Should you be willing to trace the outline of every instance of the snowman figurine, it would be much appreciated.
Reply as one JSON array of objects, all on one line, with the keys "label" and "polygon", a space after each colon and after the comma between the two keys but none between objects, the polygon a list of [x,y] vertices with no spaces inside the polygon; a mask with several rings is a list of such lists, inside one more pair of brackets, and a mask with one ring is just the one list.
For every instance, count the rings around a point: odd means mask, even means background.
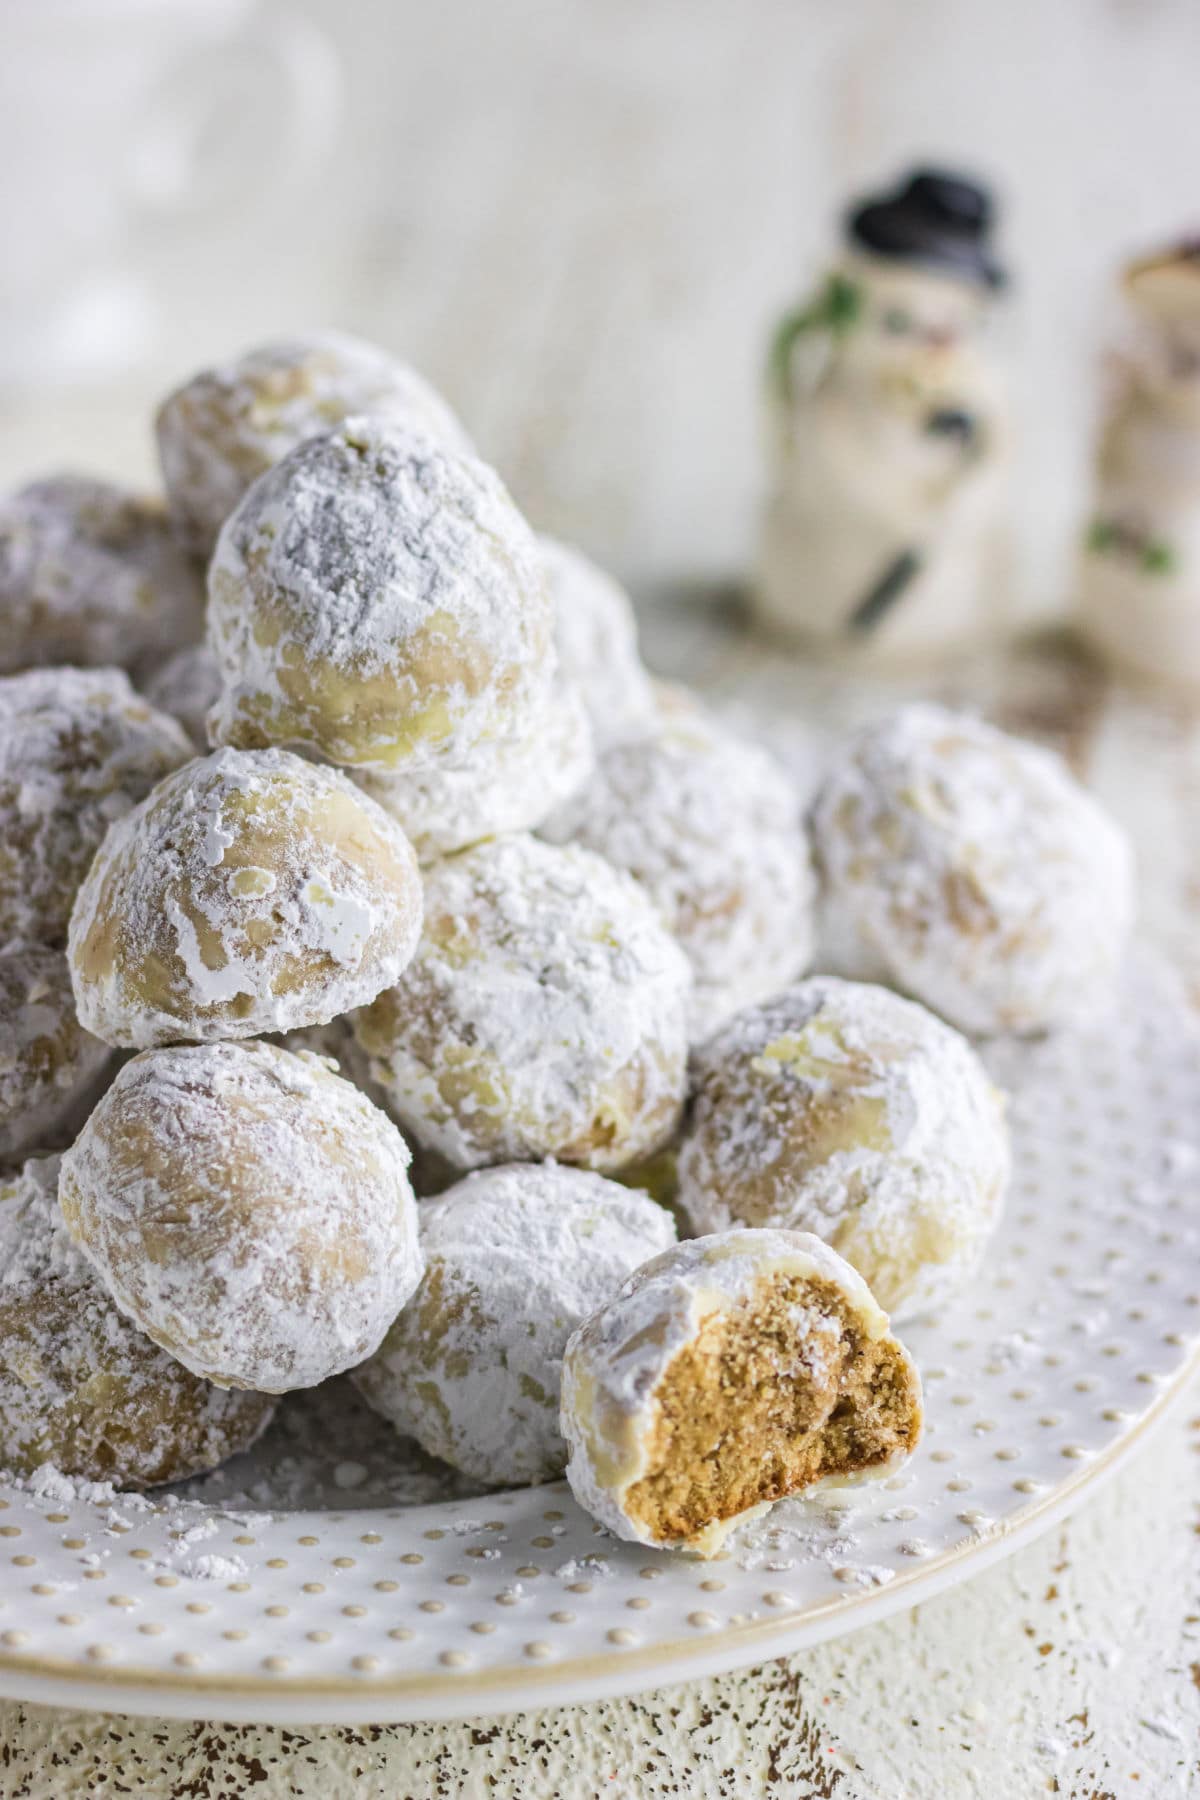
[{"label": "snowman figurine", "polygon": [[1114,360],[1115,388],[1100,433],[1092,510],[1081,555],[1080,604],[1083,629],[1099,651],[1128,671],[1192,696],[1200,696],[1200,243],[1199,239],[1128,266],[1121,283],[1140,333],[1130,352]]},{"label": "snowman figurine", "polygon": [[1004,383],[986,344],[985,328],[1004,277],[989,248],[992,204],[986,190],[952,173],[923,168],[896,189],[855,204],[845,218],[845,250],[813,298],[783,319],[774,338],[767,375],[773,481],[763,527],[755,603],[759,618],[771,628],[856,661],[929,661],[997,631],[1002,602],[1008,417]]}]

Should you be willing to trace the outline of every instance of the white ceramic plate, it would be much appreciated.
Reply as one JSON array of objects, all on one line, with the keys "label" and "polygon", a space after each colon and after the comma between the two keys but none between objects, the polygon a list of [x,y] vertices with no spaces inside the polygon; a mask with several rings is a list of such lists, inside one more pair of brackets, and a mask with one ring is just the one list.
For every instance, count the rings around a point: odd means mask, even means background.
[{"label": "white ceramic plate", "polygon": [[379,1721],[474,1714],[618,1693],[734,1667],[847,1631],[970,1575],[1062,1516],[1145,1437],[1200,1357],[1200,1050],[1194,1030],[1165,978],[1145,964],[1128,981],[1117,1009],[1086,1032],[1032,1044],[996,1043],[987,1058],[1011,1095],[1017,1170],[1009,1208],[985,1280],[948,1315],[905,1333],[925,1373],[929,1436],[907,1469],[886,1483],[779,1506],[712,1564],[620,1544],[591,1524],[563,1486],[471,1497],[369,1420],[344,1383],[289,1403],[262,1449],[179,1495],[151,1500],[57,1488],[0,1487],[0,1692],[13,1697],[150,1713],[277,1721]]}]

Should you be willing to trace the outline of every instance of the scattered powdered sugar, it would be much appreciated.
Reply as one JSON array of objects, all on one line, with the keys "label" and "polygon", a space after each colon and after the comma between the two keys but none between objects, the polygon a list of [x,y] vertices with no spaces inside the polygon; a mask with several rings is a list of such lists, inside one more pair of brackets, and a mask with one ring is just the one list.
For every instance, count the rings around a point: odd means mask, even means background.
[{"label": "scattered powdered sugar", "polygon": [[693,1037],[701,1041],[732,1013],[779,990],[808,966],[813,946],[814,879],[797,795],[789,778],[769,752],[725,729],[697,708],[666,719],[654,733],[608,748],[589,782],[542,827],[551,841],[576,840],[635,876],[650,895],[692,962],[695,984],[692,1013]]},{"label": "scattered powdered sugar", "polygon": [[693,1103],[679,1158],[679,1198],[697,1231],[723,1230],[735,1223],[812,1231],[829,1242],[867,1278],[880,1303],[898,1318],[916,1317],[938,1306],[973,1274],[997,1222],[1010,1170],[1002,1101],[967,1041],[924,1009],[881,988],[817,976],[738,1016],[703,1048],[696,1062]]},{"label": "scattered powdered sugar", "polygon": [[209,723],[216,741],[244,744],[293,743],[335,762],[393,772],[464,762],[485,743],[521,731],[544,700],[554,671],[553,618],[537,543],[491,468],[379,419],[356,418],[301,444],[257,481],[223,528],[209,571],[209,640],[221,666],[225,689]]},{"label": "scattered powdered sugar", "polygon": [[505,1160],[540,1160],[548,1155],[602,1169],[619,1167],[662,1147],[676,1126],[684,1094],[690,974],[686,960],[636,882],[586,850],[514,836],[488,842],[432,866],[425,873],[426,926],[415,957],[397,985],[356,1018],[356,1032],[371,1072],[401,1124],[460,1169]]},{"label": "scattered powdered sugar", "polygon": [[1023,1329],[992,1341],[988,1349],[989,1360],[1014,1368],[1030,1367],[1041,1359],[1045,1351],[1036,1334]]},{"label": "scattered powdered sugar", "polygon": [[[135,1528],[153,1520],[156,1530],[146,1557],[147,1567],[177,1579],[224,1584],[245,1579],[250,1573],[250,1563],[234,1552],[196,1549],[227,1531],[261,1529],[268,1516],[261,1513],[212,1508],[188,1498],[189,1488],[198,1489],[213,1476],[197,1479],[151,1497],[135,1492],[117,1492],[112,1483],[65,1475],[51,1464],[44,1464],[27,1477],[11,1476],[8,1489],[26,1494],[30,1509],[40,1511],[48,1504],[62,1510],[87,1508],[71,1519],[74,1558],[84,1571],[98,1571],[111,1562],[115,1550],[96,1536],[124,1541]],[[263,1446],[257,1444],[234,1456],[224,1467],[231,1468],[263,1453]],[[57,1592],[72,1592],[79,1584],[56,1577]]]},{"label": "scattered powdered sugar", "polygon": [[217,1535],[220,1528],[216,1515],[208,1514],[191,1525],[178,1530],[173,1535],[176,1546],[181,1550],[188,1551],[197,1544],[208,1540]]},{"label": "scattered powdered sugar", "polygon": [[0,500],[0,612],[6,625],[0,649],[0,672],[41,664],[122,665],[142,670],[179,645],[197,640],[203,631],[204,591],[201,573],[173,540],[162,502],[90,477],[63,473],[33,482]]},{"label": "scattered powdered sugar", "polygon": [[1200,1147],[1193,1142],[1179,1139],[1167,1139],[1162,1146],[1162,1155],[1167,1172],[1172,1175],[1192,1175],[1200,1164]]},{"label": "scattered powdered sugar", "polygon": [[158,446],[173,524],[179,539],[198,555],[207,558],[224,523],[254,479],[303,441],[352,414],[369,414],[416,426],[464,454],[471,452],[470,440],[445,401],[415,370],[375,346],[342,333],[326,331],[260,345],[232,362],[200,371],[163,401],[156,419]]},{"label": "scattered powdered sugar", "polygon": [[605,1557],[594,1555],[588,1555],[583,1557],[569,1559],[556,1567],[551,1572],[556,1579],[567,1583],[583,1579],[590,1579],[610,1577],[616,1573],[611,1562]]},{"label": "scattered powdered sugar", "polygon": [[566,685],[554,688],[527,727],[516,736],[482,745],[463,766],[435,768],[393,775],[358,774],[359,784],[403,827],[422,862],[433,861],[489,837],[537,827],[587,780],[594,767],[591,727],[576,686]]},{"label": "scattered powdered sugar", "polygon": [[[428,1505],[436,1502],[472,1499],[482,1491],[481,1485],[428,1456],[414,1441],[401,1437],[361,1399],[348,1377],[338,1377],[317,1387],[284,1396],[271,1428],[250,1451],[177,1491],[186,1505],[218,1509],[224,1519],[248,1510],[278,1514],[323,1508],[338,1512]],[[340,1487],[334,1472],[345,1461],[366,1469],[365,1477],[352,1488]],[[487,1546],[507,1543],[506,1534],[487,1532]]]},{"label": "scattered powdered sugar", "polygon": [[885,1585],[895,1578],[896,1570],[883,1565],[859,1564],[844,1564],[835,1571],[836,1578],[845,1585],[867,1588]]},{"label": "scattered powdered sugar", "polygon": [[143,1046],[182,1039],[222,1039],[321,1024],[367,1001],[398,978],[415,948],[421,923],[421,892],[415,857],[400,827],[338,771],[309,764],[286,752],[224,750],[179,770],[112,830],[81,889],[72,919],[70,949],[80,1018],[108,1043]]},{"label": "scattered powdered sugar", "polygon": [[1054,755],[964,715],[918,704],[865,731],[842,754],[820,790],[812,810],[815,844],[832,905],[841,909],[896,981],[964,1029],[980,1032],[1030,1031],[1074,1021],[1104,1005],[1126,947],[1133,911],[1133,863],[1127,839]]},{"label": "scattered powdered sugar", "polygon": [[738,1531],[731,1550],[738,1566],[744,1570],[788,1571],[806,1563],[819,1562],[831,1572],[852,1565],[862,1553],[861,1526],[865,1509],[858,1490],[840,1486],[818,1486],[803,1497],[779,1501],[767,1514],[752,1519]]},{"label": "scattered powdered sugar", "polygon": [[538,540],[555,614],[556,645],[562,671],[581,691],[597,746],[602,748],[652,732],[658,719],[653,685],[639,655],[635,613],[629,597],[616,581],[577,550],[544,535]]},{"label": "scattered powdered sugar", "polygon": [[64,941],[75,893],[109,827],[143,798],[157,782],[190,758],[192,748],[178,724],[137,696],[122,670],[57,668],[30,671],[0,679],[0,944],[20,939],[55,944]]},{"label": "scattered powdered sugar", "polygon": [[[117,1499],[117,1491],[111,1481],[96,1481],[80,1476],[67,1476],[50,1462],[39,1465],[25,1480],[18,1479],[17,1485],[38,1498],[60,1505],[69,1506],[81,1501],[97,1504]],[[121,1495],[123,1500],[129,1496]]]},{"label": "scattered powdered sugar", "polygon": [[484,1482],[526,1485],[560,1476],[567,1456],[558,1421],[562,1357],[570,1332],[614,1294],[633,1269],[675,1241],[671,1216],[645,1195],[586,1171],[550,1164],[506,1166],[474,1173],[419,1209],[426,1276],[373,1358],[352,1376],[366,1400],[427,1450]]},{"label": "scattered powdered sugar", "polygon": [[248,1572],[248,1565],[242,1557],[208,1553],[174,1566],[177,1573],[187,1579],[225,1583],[243,1579]]},{"label": "scattered powdered sugar", "polygon": [[363,1094],[319,1059],[252,1042],[163,1049],[145,1053],[124,1067],[63,1160],[60,1194],[69,1227],[125,1312],[185,1366],[224,1385],[276,1392],[314,1384],[370,1355],[422,1275],[415,1204],[407,1178],[408,1151],[397,1129]]}]

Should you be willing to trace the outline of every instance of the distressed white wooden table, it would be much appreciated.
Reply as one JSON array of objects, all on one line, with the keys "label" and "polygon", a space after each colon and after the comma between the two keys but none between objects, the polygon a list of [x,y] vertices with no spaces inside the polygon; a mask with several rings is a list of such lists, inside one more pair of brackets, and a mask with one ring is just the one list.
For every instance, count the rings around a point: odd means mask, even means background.
[{"label": "distressed white wooden table", "polygon": [[[1067,1],[1052,14],[1029,0],[998,10],[940,0],[844,5],[597,0],[549,8],[524,0],[418,8],[361,0],[347,43],[352,104],[341,181],[234,273],[204,246],[164,245],[180,339],[121,393],[0,407],[0,481],[58,462],[147,475],[152,465],[144,418],[162,381],[250,336],[327,315],[410,354],[444,385],[535,521],[604,555],[637,587],[651,661],[706,688],[755,730],[766,720],[802,779],[831,726],[890,699],[887,689],[844,691],[737,633],[726,588],[752,541],[757,486],[753,384],[765,325],[820,252],[832,195],[915,152],[965,155],[1008,176],[1023,300],[1016,341],[1031,428],[1023,466],[1026,611],[1046,612],[1082,481],[1089,344],[1078,327],[1117,248],[1177,223],[1193,171],[1195,10],[1176,0],[1141,9]],[[1174,1800],[1200,1784],[1200,1395],[1067,1526],[963,1587],[877,1627],[786,1661],[629,1700],[466,1724],[310,1730],[193,1725],[0,1706],[0,1800],[79,1800],[123,1794],[202,1800],[433,1800],[633,1800],[783,1797],[787,1800]],[[1200,720],[1112,692],[1096,673],[1052,648],[961,673],[945,689],[1061,746],[1128,823],[1142,855],[1146,927],[1182,966],[1200,1004]],[[1060,154],[1066,117],[1091,200],[1080,208],[1076,175]],[[347,24],[342,0],[305,0],[318,15]],[[1159,95],[1155,108],[1121,108],[1124,90]]]},{"label": "distressed white wooden table", "polygon": [[850,1639],[750,1671],[604,1704],[460,1724],[348,1728],[276,1729],[148,1721],[15,1707],[0,1712],[0,1792],[9,1800],[87,1800],[121,1794],[237,1800],[514,1800],[608,1796],[618,1800],[1031,1800],[1051,1794],[1074,1800],[1173,1800],[1193,1792],[1200,1695],[1194,1526],[1200,1494],[1200,1419],[1168,1430],[1140,1463],[1065,1527],[972,1584]]}]

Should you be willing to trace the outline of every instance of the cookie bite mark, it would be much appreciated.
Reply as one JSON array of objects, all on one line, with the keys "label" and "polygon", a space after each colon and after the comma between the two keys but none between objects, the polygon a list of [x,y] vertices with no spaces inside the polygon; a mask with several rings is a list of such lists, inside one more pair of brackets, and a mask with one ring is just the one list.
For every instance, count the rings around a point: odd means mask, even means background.
[{"label": "cookie bite mark", "polygon": [[860,1277],[829,1247],[807,1233],[743,1230],[687,1241],[648,1263],[570,1339],[564,1364],[562,1426],[571,1450],[567,1476],[577,1499],[619,1537],[713,1555],[733,1525],[822,1481],[880,1475],[905,1459],[921,1437],[921,1386],[915,1365]]},{"label": "cookie bite mark", "polygon": [[832,1285],[786,1277],[761,1281],[753,1294],[730,1311],[716,1310],[705,1321],[694,1342],[678,1352],[655,1391],[657,1425],[647,1449],[649,1472],[630,1490],[626,1503],[630,1516],[656,1541],[695,1540],[719,1525],[832,1477],[864,1473],[914,1448],[918,1436],[911,1361],[895,1339],[865,1343]]}]

